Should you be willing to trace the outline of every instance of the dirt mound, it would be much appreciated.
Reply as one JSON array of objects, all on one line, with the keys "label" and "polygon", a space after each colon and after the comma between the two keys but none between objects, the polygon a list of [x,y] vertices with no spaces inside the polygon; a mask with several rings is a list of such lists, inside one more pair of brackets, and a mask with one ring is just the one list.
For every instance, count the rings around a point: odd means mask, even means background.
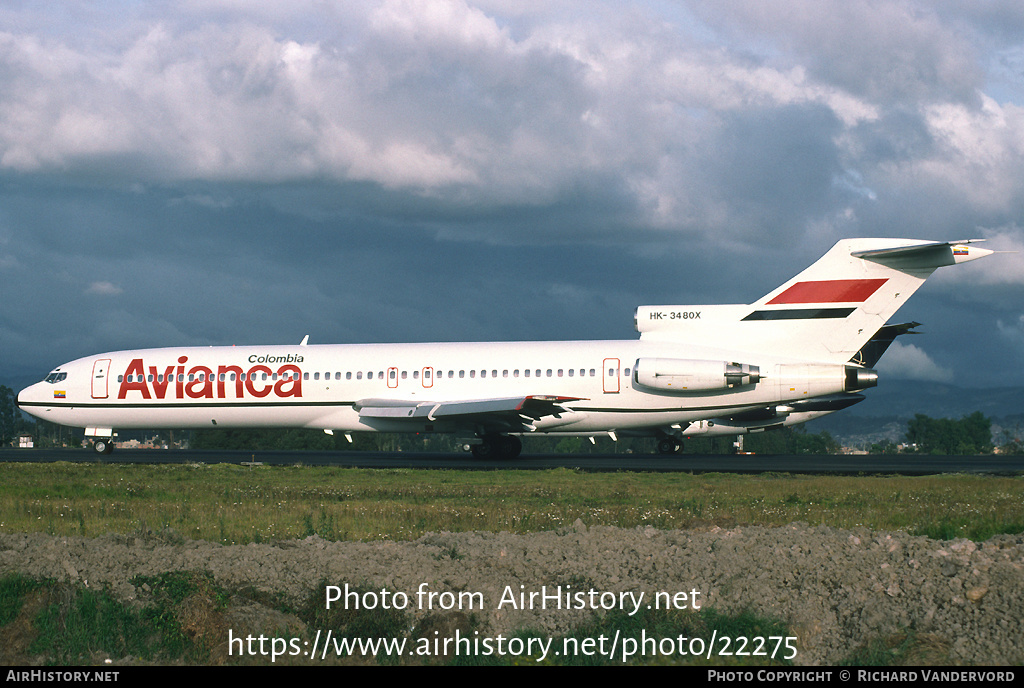
[{"label": "dirt mound", "polygon": [[869,637],[895,637],[911,629],[943,647],[947,661],[966,664],[1024,664],[1024,615],[1024,536],[999,536],[980,544],[966,540],[940,541],[905,534],[836,529],[795,524],[779,528],[749,527],[695,531],[591,527],[579,522],[561,531],[520,535],[478,532],[429,534],[413,542],[333,542],[314,537],[299,541],[233,546],[162,536],[82,538],[0,533],[0,574],[14,573],[104,587],[120,600],[135,601],[146,596],[130,582],[135,576],[155,576],[171,571],[204,571],[227,590],[250,589],[299,604],[324,582],[335,587],[352,604],[402,603],[416,622],[437,618],[437,613],[474,614],[480,621],[479,633],[506,634],[524,627],[558,635],[598,614],[668,601],[680,608],[712,608],[722,613],[752,612],[782,619],[799,638],[797,664],[828,664],[842,660]]}]

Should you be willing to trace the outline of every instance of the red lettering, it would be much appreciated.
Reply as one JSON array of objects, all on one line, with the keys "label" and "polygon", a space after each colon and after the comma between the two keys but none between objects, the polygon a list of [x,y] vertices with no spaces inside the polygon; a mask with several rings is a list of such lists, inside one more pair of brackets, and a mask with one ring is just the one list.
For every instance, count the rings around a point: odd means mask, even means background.
[{"label": "red lettering", "polygon": [[[177,366],[176,385],[176,398],[180,399],[184,399],[184,366],[182,365]],[[184,364],[188,360],[186,356],[181,356],[178,360],[179,364]]]},{"label": "red lettering", "polygon": [[235,374],[235,398],[242,398],[244,391],[243,370],[237,366],[222,366],[218,367],[217,398],[226,398],[225,385],[225,379],[228,374]]},{"label": "red lettering", "polygon": [[156,398],[161,399],[165,398],[168,385],[173,377],[174,366],[168,366],[165,373],[161,375],[157,372],[157,368],[153,366],[148,367],[153,380],[153,388]]},{"label": "red lettering", "polygon": [[[214,398],[213,389],[212,371],[208,368],[204,366],[195,366],[189,372],[189,377],[198,374],[199,379],[189,381],[185,389],[187,395],[191,398]],[[201,386],[203,389],[196,389]]]},{"label": "red lettering", "polygon": [[273,384],[269,384],[261,390],[257,391],[254,386],[255,376],[256,372],[262,372],[269,375],[272,371],[268,367],[261,365],[257,365],[250,369],[245,384],[246,389],[255,397],[260,398],[267,396],[273,389]]},{"label": "red lettering", "polygon": [[[129,365],[122,379],[118,394],[118,399],[125,399],[128,391],[137,391],[141,392],[144,399],[151,399],[150,393],[145,379],[142,359],[134,359]],[[128,382],[128,378],[136,378],[132,382]]]},{"label": "red lettering", "polygon": [[[185,364],[189,359],[182,355],[178,360],[179,366],[166,366],[164,373],[160,374],[157,366],[149,366],[149,381],[144,373],[145,368],[143,359],[133,359],[122,377],[118,393],[118,399],[125,399],[129,392],[138,392],[145,400],[167,398],[172,380],[175,384],[175,398],[186,399],[243,398],[247,396],[263,398],[273,395],[280,398],[302,397],[302,371],[296,364],[282,365],[276,372],[266,365],[256,365],[247,371],[237,365],[221,365],[217,367],[216,381],[211,367],[200,365],[192,366],[187,373],[190,379],[186,380]],[[227,376],[234,376],[233,381]]]},{"label": "red lettering", "polygon": [[[275,394],[279,397],[287,397],[292,396],[297,397],[301,397],[301,371],[296,365],[285,365],[280,368],[278,372],[283,378],[276,383],[274,388]],[[286,392],[285,388],[286,386],[290,387]],[[287,377],[285,373],[291,373]]]}]

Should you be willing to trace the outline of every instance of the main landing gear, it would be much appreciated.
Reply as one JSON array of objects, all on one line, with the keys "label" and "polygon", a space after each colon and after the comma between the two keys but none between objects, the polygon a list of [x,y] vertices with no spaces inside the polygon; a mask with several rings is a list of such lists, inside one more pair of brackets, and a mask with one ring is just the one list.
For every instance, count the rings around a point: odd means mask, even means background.
[{"label": "main landing gear", "polygon": [[489,434],[483,437],[481,443],[472,445],[472,453],[476,459],[514,459],[520,455],[522,448],[521,440],[517,436]]},{"label": "main landing gear", "polygon": [[682,451],[682,442],[676,438],[670,437],[663,437],[658,442],[657,449],[659,454],[665,455],[678,453]]}]

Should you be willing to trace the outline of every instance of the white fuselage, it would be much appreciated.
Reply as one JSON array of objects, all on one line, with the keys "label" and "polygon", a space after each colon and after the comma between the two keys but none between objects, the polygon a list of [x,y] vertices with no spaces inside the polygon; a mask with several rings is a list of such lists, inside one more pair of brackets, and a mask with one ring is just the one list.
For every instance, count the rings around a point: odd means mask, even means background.
[{"label": "white fuselage", "polygon": [[844,391],[844,365],[803,364],[763,358],[740,361],[761,367],[763,379],[754,383],[703,391],[653,389],[637,384],[633,373],[638,360],[730,361],[745,354],[729,355],[674,343],[634,341],[580,341],[570,342],[445,343],[171,348],[112,352],[71,361],[51,373],[52,382],[40,382],[20,392],[19,406],[40,418],[67,426],[112,428],[299,427],[344,431],[454,432],[473,429],[473,419],[412,420],[360,416],[360,401],[383,400],[421,403],[537,396],[564,398],[567,412],[544,416],[531,424],[536,431],[582,434],[674,427],[685,430],[689,423],[742,410]]},{"label": "white fuselage", "polygon": [[18,395],[21,409],[51,422],[86,428],[98,452],[108,452],[115,428],[304,427],[330,431],[451,432],[472,435],[477,456],[516,456],[522,447],[515,435],[538,432],[584,435],[625,432],[659,436],[659,451],[674,451],[683,436],[694,434],[735,434],[800,423],[846,407],[864,398],[854,393],[875,385],[878,376],[870,368],[892,340],[911,325],[886,327],[889,319],[936,268],[972,261],[993,253],[964,242],[937,242],[902,239],[841,239],[817,262],[754,303],[713,306],[643,306],[636,313],[639,341],[611,341],[262,346],[148,349],[99,354],[67,363]]}]

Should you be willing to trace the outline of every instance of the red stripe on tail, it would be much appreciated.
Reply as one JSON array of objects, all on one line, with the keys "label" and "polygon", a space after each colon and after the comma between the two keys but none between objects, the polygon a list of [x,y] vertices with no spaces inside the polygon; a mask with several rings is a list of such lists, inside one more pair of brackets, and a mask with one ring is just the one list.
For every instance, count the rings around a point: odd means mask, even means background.
[{"label": "red stripe on tail", "polygon": [[861,279],[814,281],[799,282],[766,303],[769,305],[780,304],[817,303],[864,302],[882,286],[888,279]]}]

